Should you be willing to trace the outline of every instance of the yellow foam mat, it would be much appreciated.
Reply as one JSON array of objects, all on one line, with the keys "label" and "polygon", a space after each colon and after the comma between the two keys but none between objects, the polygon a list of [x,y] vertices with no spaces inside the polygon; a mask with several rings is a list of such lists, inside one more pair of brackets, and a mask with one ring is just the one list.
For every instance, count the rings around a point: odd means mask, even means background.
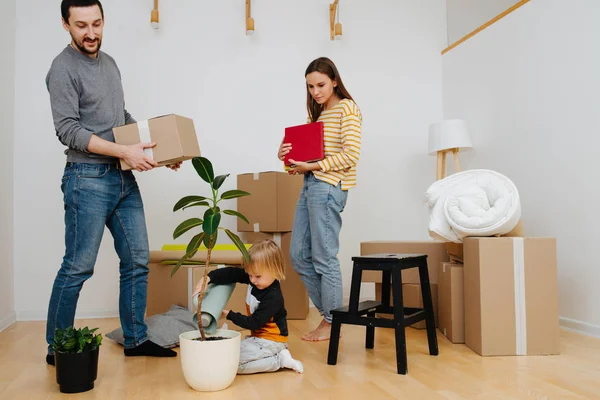
[{"label": "yellow foam mat", "polygon": [[[166,244],[162,246],[161,251],[186,251],[187,247],[187,244]],[[239,251],[235,244],[218,244],[213,247],[213,251]],[[164,260],[160,263],[168,265],[174,265],[178,263],[178,260]],[[185,261],[182,265],[200,265],[198,261]],[[206,247],[203,245],[198,249],[201,251],[206,251]],[[248,250],[253,244],[244,244]]]},{"label": "yellow foam mat", "polygon": [[[187,244],[166,244],[162,246],[161,251],[185,251],[187,248]],[[217,244],[213,247],[213,251],[232,251],[238,250],[237,246],[234,244]],[[198,249],[201,251],[207,248],[203,245]],[[245,246],[248,250],[252,245],[250,244],[245,244]]]}]

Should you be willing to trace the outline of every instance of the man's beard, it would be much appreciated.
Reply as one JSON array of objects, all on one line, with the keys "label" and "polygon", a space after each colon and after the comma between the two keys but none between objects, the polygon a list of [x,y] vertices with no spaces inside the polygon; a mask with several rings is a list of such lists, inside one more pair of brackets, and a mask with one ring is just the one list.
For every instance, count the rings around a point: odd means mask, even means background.
[{"label": "man's beard", "polygon": [[102,40],[100,39],[102,38],[97,38],[93,41],[97,43],[97,48],[93,51],[89,50],[84,46],[84,42],[90,42],[90,40],[86,39],[85,39],[80,43],[79,43],[74,39],[73,41],[79,51],[85,54],[88,54],[93,55],[98,53],[100,49]]}]

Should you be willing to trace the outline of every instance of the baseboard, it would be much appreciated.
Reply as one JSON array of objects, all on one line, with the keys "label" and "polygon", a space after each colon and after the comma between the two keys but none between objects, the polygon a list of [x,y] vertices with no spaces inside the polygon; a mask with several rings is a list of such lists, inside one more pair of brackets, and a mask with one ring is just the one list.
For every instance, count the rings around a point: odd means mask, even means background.
[{"label": "baseboard", "polygon": [[[77,312],[75,318],[78,319],[85,319],[108,318],[113,318],[119,316],[118,310],[85,310]],[[17,321],[45,321],[47,318],[47,310],[28,310],[24,311],[17,311]]]},{"label": "baseboard", "polygon": [[16,313],[13,311],[6,316],[1,319],[0,320],[0,332],[7,328],[16,322]]},{"label": "baseboard", "polygon": [[567,330],[598,338],[600,338],[600,326],[591,324],[585,322],[564,317],[560,317],[559,319],[561,327]]}]

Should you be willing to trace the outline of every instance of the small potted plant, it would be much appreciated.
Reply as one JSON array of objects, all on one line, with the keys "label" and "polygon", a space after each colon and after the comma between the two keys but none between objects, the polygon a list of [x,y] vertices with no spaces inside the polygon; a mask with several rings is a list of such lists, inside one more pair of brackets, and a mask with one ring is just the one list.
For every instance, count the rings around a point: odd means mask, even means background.
[{"label": "small potted plant", "polygon": [[87,391],[93,389],[95,381],[97,377],[99,348],[102,342],[102,334],[94,334],[98,328],[90,329],[87,327],[75,329],[71,326],[64,329],[56,329],[53,344],[55,355],[56,378],[61,393],[78,393]]},{"label": "small potted plant", "polygon": [[204,283],[198,296],[197,318],[199,331],[186,332],[180,335],[180,355],[184,376],[187,382],[193,389],[201,391],[213,391],[225,389],[232,383],[237,373],[239,359],[240,333],[232,330],[219,329],[212,335],[206,335],[201,318],[202,303],[206,290],[206,280],[211,260],[211,254],[216,243],[219,231],[223,231],[236,246],[245,260],[249,260],[248,250],[238,236],[229,230],[219,226],[223,214],[237,217],[248,222],[246,217],[234,210],[221,209],[220,202],[249,195],[249,193],[238,190],[229,190],[220,194],[219,190],[230,174],[214,176],[213,166],[207,158],[197,157],[191,161],[200,178],[209,185],[211,193],[209,197],[194,195],[185,197],[178,201],[173,209],[174,212],[194,207],[200,207],[204,210],[202,218],[190,218],[181,223],[173,232],[174,240],[194,228],[201,227],[201,231],[191,238],[184,254],[173,268],[171,276],[175,274],[182,265],[196,254],[202,245],[206,248],[207,254],[203,272]]}]

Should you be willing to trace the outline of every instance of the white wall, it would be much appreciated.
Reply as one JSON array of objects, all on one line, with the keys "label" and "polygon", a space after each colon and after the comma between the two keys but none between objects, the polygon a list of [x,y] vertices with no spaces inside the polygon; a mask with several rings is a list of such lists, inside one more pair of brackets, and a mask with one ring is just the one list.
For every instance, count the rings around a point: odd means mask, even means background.
[{"label": "white wall", "polygon": [[597,204],[600,197],[600,170],[597,163],[600,145],[600,119],[598,110],[600,87],[600,57],[599,36],[600,4],[595,0],[582,0],[575,4],[558,0],[535,1],[526,4],[518,10],[443,56],[444,116],[465,118],[471,124],[475,151],[465,154],[466,167],[494,169],[511,177],[519,188],[522,201],[524,226],[528,236],[548,236],[558,238],[559,298],[562,325],[600,336],[599,292],[600,264],[598,253],[598,219]]},{"label": "white wall", "polygon": [[14,89],[15,71],[15,30],[16,0],[8,0],[0,2],[0,13],[3,17],[3,22],[0,26],[0,86],[0,136],[0,196],[0,331],[15,321],[13,259],[13,227],[14,215],[13,202],[14,192],[13,188],[14,182],[13,154],[14,132],[15,93]]},{"label": "white wall", "polygon": [[446,0],[447,14],[447,20],[448,42],[449,45],[459,40],[463,37],[519,2],[518,0]]},{"label": "white wall", "polygon": [[[138,120],[171,112],[194,118],[202,153],[213,161],[217,173],[233,173],[225,187],[234,188],[236,173],[281,169],[276,153],[285,126],[305,122],[304,70],[312,59],[325,55],[336,61],[345,83],[364,113],[364,146],[358,174],[359,187],[351,192],[344,218],[340,256],[343,263],[345,287],[348,293],[352,255],[359,255],[359,242],[372,239],[427,239],[428,214],[423,205],[423,193],[435,177],[435,160],[426,154],[428,124],[442,117],[440,50],[446,45],[445,6],[437,0],[381,0],[376,4],[355,0],[344,1],[340,12],[345,34],[342,41],[330,42],[327,0],[254,1],[252,12],[257,26],[254,37],[244,36],[244,2],[179,0],[176,5],[162,1],[160,30],[154,32],[148,24],[152,2],[128,2],[105,0],[106,24],[103,50],[115,57],[123,76],[127,107]],[[38,0],[17,6],[17,94],[15,160],[20,160],[16,175],[15,197],[17,226],[15,231],[16,303],[19,319],[44,319],[51,286],[64,251],[62,200],[59,185],[64,163],[63,148],[55,137],[44,78],[52,59],[70,40],[60,25],[58,4]],[[177,173],[164,169],[137,175],[145,201],[151,248],[158,250],[163,243],[172,243],[172,229],[187,216],[171,212],[173,204],[184,195],[200,192],[204,186],[188,163]],[[116,315],[118,300],[118,266],[108,231],[97,262],[95,276],[86,284],[79,301],[78,316]],[[35,199],[34,207],[25,205],[27,199]]]}]

